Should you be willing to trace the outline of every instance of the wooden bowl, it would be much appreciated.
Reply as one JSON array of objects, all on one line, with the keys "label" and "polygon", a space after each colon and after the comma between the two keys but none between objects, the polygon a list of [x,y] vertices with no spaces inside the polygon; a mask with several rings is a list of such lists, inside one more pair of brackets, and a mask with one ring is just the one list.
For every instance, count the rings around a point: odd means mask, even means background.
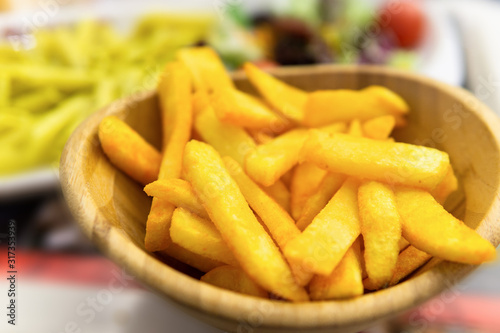
[{"label": "wooden bowl", "polygon": [[[253,298],[205,284],[182,272],[185,268],[174,268],[161,261],[159,257],[144,250],[145,225],[151,202],[138,184],[113,167],[103,153],[97,137],[98,124],[104,116],[113,114],[123,119],[157,147],[160,141],[159,113],[156,93],[152,92],[117,102],[95,114],[79,127],[67,143],[61,162],[61,180],[65,196],[72,212],[86,234],[105,254],[144,283],[194,316],[223,330],[243,332],[353,332],[367,327],[378,321],[420,304],[454,284],[477,267],[446,262],[427,266],[408,280],[394,287],[344,301],[331,301],[297,304]],[[307,90],[342,88],[358,89],[374,84],[383,85],[401,95],[412,106],[408,127],[395,133],[397,139],[412,143],[434,146],[448,152],[460,182],[460,190],[449,199],[446,207],[496,246],[500,240],[500,204],[499,193],[500,171],[500,125],[497,116],[468,92],[414,74],[379,67],[339,66],[318,66],[276,69],[272,73],[289,83]],[[254,91],[241,72],[234,75],[238,88],[254,93]]]}]

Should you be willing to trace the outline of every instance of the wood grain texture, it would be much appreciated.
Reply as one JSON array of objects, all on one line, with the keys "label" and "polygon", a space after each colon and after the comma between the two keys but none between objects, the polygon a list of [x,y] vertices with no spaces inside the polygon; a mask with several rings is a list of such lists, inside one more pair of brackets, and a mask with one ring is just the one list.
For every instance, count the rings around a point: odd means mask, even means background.
[{"label": "wood grain texture", "polygon": [[[247,330],[251,328],[256,332],[355,332],[402,311],[416,306],[454,284],[477,267],[443,262],[394,287],[349,300],[295,304],[254,298],[227,291],[202,283],[179,271],[187,269],[168,261],[176,269],[164,263],[157,256],[144,251],[145,224],[151,201],[137,184],[112,166],[104,155],[97,138],[97,127],[102,117],[113,114],[123,119],[157,147],[160,141],[159,113],[155,93],[151,92],[120,101],[95,114],[79,127],[67,143],[61,162],[61,179],[65,196],[73,213],[87,236],[109,257],[144,283],[194,316],[227,331]],[[383,85],[401,95],[411,106],[408,128],[396,131],[397,140],[436,147],[448,152],[460,183],[460,190],[447,201],[446,207],[496,246],[500,243],[500,124],[498,118],[485,106],[467,92],[411,73],[370,66],[330,66],[321,66],[274,69],[273,73],[287,82],[309,91],[320,89],[343,88],[358,89],[373,84]],[[255,93],[242,73],[235,73],[236,86],[248,92]]]}]

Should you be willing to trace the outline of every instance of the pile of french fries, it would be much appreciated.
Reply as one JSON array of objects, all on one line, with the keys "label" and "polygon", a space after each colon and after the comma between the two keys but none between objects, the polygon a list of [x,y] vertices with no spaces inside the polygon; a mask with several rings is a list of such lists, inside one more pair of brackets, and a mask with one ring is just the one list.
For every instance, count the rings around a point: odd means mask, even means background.
[{"label": "pile of french fries", "polygon": [[195,44],[206,37],[214,23],[213,16],[201,14],[179,14],[158,13],[144,15],[129,34],[122,34],[109,23],[86,20],[79,21],[72,25],[49,27],[33,31],[33,35],[23,34],[18,37],[12,36],[4,42],[0,36],[0,148],[0,177],[18,173],[41,167],[57,166],[65,143],[76,127],[93,112],[119,98],[155,88],[158,77],[165,63],[175,58],[175,52],[182,47]]},{"label": "pile of french fries", "polygon": [[158,86],[163,132],[163,150],[159,152],[118,118],[111,116],[104,119],[99,128],[99,136],[104,151],[114,165],[145,186],[145,192],[153,198],[146,231],[145,246],[148,251],[158,251],[205,272],[201,280],[219,287],[262,298],[270,297],[296,302],[360,297],[365,292],[393,286],[434,257],[474,265],[493,260],[497,253],[492,245],[444,209],[442,204],[457,187],[457,182],[447,153],[434,149],[395,141],[389,136],[395,126],[404,126],[409,107],[400,96],[382,86],[373,86],[360,90],[329,90],[306,92],[282,82],[249,63],[243,66],[248,78],[262,97],[256,97],[236,89],[217,55],[209,47],[181,49],[177,54],[177,60],[167,64]]}]

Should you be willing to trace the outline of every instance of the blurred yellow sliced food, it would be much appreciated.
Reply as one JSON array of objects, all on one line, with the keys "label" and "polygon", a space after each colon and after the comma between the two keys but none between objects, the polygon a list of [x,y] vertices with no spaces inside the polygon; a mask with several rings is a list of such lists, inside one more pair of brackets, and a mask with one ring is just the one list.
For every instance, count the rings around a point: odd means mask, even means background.
[{"label": "blurred yellow sliced food", "polygon": [[362,137],[364,136],[363,131],[361,125],[361,121],[360,123],[359,119],[355,119],[350,122],[349,127],[346,134],[358,137]]},{"label": "blurred yellow sliced food", "polygon": [[217,53],[211,47],[191,47],[180,49],[177,53],[177,58],[185,64],[189,68],[196,90],[202,90],[210,93],[223,88],[233,88],[234,85]]},{"label": "blurred yellow sliced food", "polygon": [[400,252],[407,248],[410,244],[404,237],[401,237],[399,241],[398,240],[398,244],[399,252]]},{"label": "blurred yellow sliced food", "polygon": [[193,95],[192,101],[193,103],[193,112],[195,117],[203,111],[206,107],[210,106],[210,100],[209,96],[207,92],[203,90],[197,90]]},{"label": "blurred yellow sliced food", "polygon": [[382,116],[365,121],[362,125],[363,132],[365,136],[372,139],[381,140],[387,139],[394,128],[396,124],[396,120],[394,116],[390,115],[385,115],[387,116]]},{"label": "blurred yellow sliced food", "polygon": [[201,277],[201,281],[205,282],[218,287],[247,295],[263,298],[268,298],[268,293],[252,280],[242,269],[231,266],[222,266],[209,271],[208,273]]},{"label": "blurred yellow sliced food", "polygon": [[237,267],[238,263],[224,241],[223,241],[219,232],[211,221],[202,218],[194,214],[183,208],[176,208],[173,214],[170,230],[170,235],[172,242],[196,254]]},{"label": "blurred yellow sliced food", "polygon": [[[294,221],[288,213],[270,196],[253,181],[243,170],[236,161],[226,156],[223,160],[232,177],[238,185],[241,192],[249,205],[261,219],[282,251],[288,243],[290,241],[301,234]],[[313,276],[306,269],[291,262],[290,267],[297,283],[301,286],[307,285]]]},{"label": "blurred yellow sliced food", "polygon": [[253,150],[256,146],[255,142],[251,136],[242,128],[232,125],[222,123],[216,116],[212,107],[208,107],[198,115],[195,120],[194,127],[203,140],[213,147],[223,156],[230,156],[242,165],[247,154]]},{"label": "blurred yellow sliced food", "polygon": [[476,265],[493,260],[497,257],[495,247],[487,240],[481,237],[477,232],[466,225],[444,209],[428,192],[418,189],[400,187],[396,191],[396,202],[402,219],[403,235],[412,245],[419,249],[439,258],[460,263]]},{"label": "blurred yellow sliced food", "polygon": [[257,182],[265,186],[270,186],[274,183],[297,163],[299,159],[299,155],[303,144],[307,137],[307,130],[297,129],[288,132],[277,137],[268,143],[257,146],[255,150],[249,152],[245,160],[245,171]]},{"label": "blurred yellow sliced food", "polygon": [[338,133],[329,136],[319,131],[311,130],[302,150],[302,160],[312,162],[329,171],[357,177],[370,179],[388,183],[419,187],[426,189],[433,189],[442,181],[448,171],[449,163],[449,158],[447,153],[431,148],[404,143],[375,140]]},{"label": "blurred yellow sliced food", "polygon": [[395,272],[390,283],[390,287],[398,283],[403,279],[415,271],[422,266],[432,258],[431,255],[419,250],[411,245],[402,251],[398,257]]},{"label": "blurred yellow sliced food", "polygon": [[313,220],[320,212],[326,205],[340,188],[344,182],[346,178],[344,175],[329,173],[324,178],[320,184],[316,193],[309,197],[305,204],[300,217],[297,222],[297,227],[302,231],[306,229]]},{"label": "blurred yellow sliced food", "polygon": [[285,211],[289,213],[291,208],[290,197],[291,197],[290,192],[284,183],[280,179],[272,185],[268,187],[262,187],[262,189],[280,205]]},{"label": "blurred yellow sliced food", "polygon": [[273,132],[282,132],[290,127],[291,123],[287,120],[279,116],[275,113],[260,100],[253,96],[237,90],[233,88],[219,88],[211,95],[211,104],[218,118],[223,122],[246,128],[261,129],[266,129]]},{"label": "blurred yellow sliced food", "polygon": [[151,145],[147,142],[136,132],[121,120],[114,116],[108,116],[102,120],[99,126],[98,134],[102,148],[106,155],[114,165],[135,180],[145,185],[157,179],[160,167],[161,159],[160,153]]},{"label": "blurred yellow sliced food", "polygon": [[445,177],[441,182],[435,189],[431,191],[431,193],[438,203],[443,204],[451,193],[455,192],[458,188],[458,180],[454,173],[452,166],[450,165]]},{"label": "blurred yellow sliced food", "polygon": [[255,282],[268,291],[292,301],[307,301],[309,298],[305,290],[297,285],[287,263],[271,238],[260,224],[247,203],[236,182],[232,179],[219,154],[208,144],[192,140],[187,144],[184,159],[184,165],[186,178],[192,185],[195,192],[206,209],[211,219],[243,269]]},{"label": "blurred yellow sliced food", "polygon": [[191,185],[187,181],[180,179],[161,179],[147,185],[144,190],[148,195],[170,203],[177,207],[181,207],[194,213],[203,218],[208,219],[208,214],[197,197]]},{"label": "blurred yellow sliced food", "polygon": [[6,73],[4,73],[0,72],[0,108],[6,107],[6,106],[10,104],[11,87],[11,83],[10,76]]},{"label": "blurred yellow sliced food", "polygon": [[401,239],[401,220],[396,205],[394,192],[386,185],[379,182],[370,181],[366,181],[359,187],[358,196],[359,212],[361,224],[361,232],[364,242],[364,257],[366,270],[369,278],[375,289],[379,289],[388,285],[394,273],[399,252],[399,242]]},{"label": "blurred yellow sliced food", "polygon": [[304,115],[303,124],[309,127],[315,127],[322,126],[339,121],[350,121],[356,119],[363,121],[376,117],[384,115],[391,114],[392,110],[383,103],[377,98],[361,91],[342,89],[336,90],[322,90],[310,93],[307,101],[304,106]]},{"label": "blurred yellow sliced food", "polygon": [[194,253],[179,246],[177,244],[171,243],[168,248],[168,252],[166,251],[159,251],[158,254],[176,259],[178,261],[195,268],[202,272],[206,272],[210,271],[215,268],[225,265],[224,263],[207,258]]},{"label": "blurred yellow sliced food", "polygon": [[297,123],[301,123],[303,119],[304,115],[303,109],[307,99],[307,93],[297,88],[291,86],[277,79],[250,63],[245,63],[243,67],[249,80],[253,85],[270,105],[285,117]]},{"label": "blurred yellow sliced food", "polygon": [[312,163],[305,162],[296,166],[293,172],[290,188],[291,196],[291,212],[294,219],[298,220],[302,213],[304,206],[310,197],[316,193],[327,172]]},{"label": "blurred yellow sliced food", "polygon": [[297,263],[317,274],[327,276],[331,274],[352,244],[360,234],[360,223],[359,219],[357,194],[358,188],[358,181],[350,177],[342,186],[325,207],[314,219],[301,235],[290,241],[285,248],[284,253],[289,260]]},{"label": "blurred yellow sliced food", "polygon": [[409,106],[403,98],[391,90],[385,87],[377,85],[373,85],[368,87],[361,90],[361,92],[368,95],[373,96],[390,111],[391,114],[396,115],[403,115],[409,113],[410,109]]},{"label": "blurred yellow sliced food", "polygon": [[356,240],[348,250],[338,265],[329,276],[315,275],[309,286],[310,295],[312,300],[342,299],[351,298],[363,295],[364,290],[362,278],[361,255],[359,240]]},{"label": "blurred yellow sliced food", "polygon": [[[193,118],[191,98],[191,83],[187,69],[179,62],[173,62],[166,65],[158,86],[158,92],[160,100],[163,136],[163,154],[158,179],[173,179],[180,178],[182,169],[182,160],[185,146],[191,136]],[[169,244],[171,244],[169,231],[171,219],[175,206],[167,202],[157,203],[158,199],[154,198],[146,226],[145,246],[147,250],[153,252],[167,249],[167,254]],[[159,208],[161,213],[154,211]]]}]

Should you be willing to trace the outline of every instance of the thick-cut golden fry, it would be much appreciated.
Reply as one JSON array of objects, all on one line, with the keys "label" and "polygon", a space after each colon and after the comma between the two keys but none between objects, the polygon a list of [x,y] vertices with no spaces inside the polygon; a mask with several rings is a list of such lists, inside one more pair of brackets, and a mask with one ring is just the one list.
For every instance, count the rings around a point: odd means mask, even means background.
[{"label": "thick-cut golden fry", "polygon": [[417,187],[431,190],[439,184],[448,172],[449,158],[447,153],[431,148],[403,143],[396,143],[352,136],[339,133],[330,136],[319,131],[311,131],[302,151],[302,160],[312,162],[329,171],[367,179],[375,180],[391,184],[398,184]]},{"label": "thick-cut golden fry", "polygon": [[203,90],[209,93],[221,88],[234,87],[234,85],[217,53],[211,47],[193,47],[189,48],[183,48],[177,52],[177,58],[185,64],[189,69],[196,90]]},{"label": "thick-cut golden fry", "polygon": [[222,123],[216,116],[212,108],[208,107],[197,116],[195,120],[194,127],[202,138],[202,139],[213,147],[223,156],[230,156],[242,165],[243,165],[245,156],[257,146],[251,136],[243,129],[229,124]]},{"label": "thick-cut golden fry", "polygon": [[239,266],[237,261],[223,240],[219,232],[211,221],[202,218],[182,208],[176,208],[173,214],[170,230],[170,234],[172,242],[196,254],[234,266]]},{"label": "thick-cut golden fry", "polygon": [[422,266],[432,258],[431,255],[419,250],[413,246],[410,246],[403,250],[400,254],[397,261],[395,272],[393,276],[389,285],[392,286],[396,284]]},{"label": "thick-cut golden fry", "polygon": [[309,286],[311,300],[345,299],[363,295],[364,290],[362,278],[361,252],[360,247],[359,240],[358,238],[348,250],[338,265],[329,276],[316,275],[311,282]]},{"label": "thick-cut golden fry", "polygon": [[247,295],[264,298],[268,298],[268,293],[252,280],[244,271],[239,268],[230,266],[222,266],[212,270],[203,276],[201,277],[201,281],[205,282],[218,287]]},{"label": "thick-cut golden fry", "polygon": [[373,96],[388,109],[391,114],[396,115],[403,115],[409,113],[409,107],[405,100],[400,96],[395,93],[391,90],[385,87],[376,85],[373,85],[368,87],[361,90],[362,93]]},{"label": "thick-cut golden fry", "polygon": [[181,207],[190,211],[205,219],[209,218],[204,208],[194,192],[191,185],[187,181],[180,179],[166,179],[162,180],[158,180],[147,185],[144,190],[148,195],[170,203],[177,207]]},{"label": "thick-cut golden fry", "polygon": [[156,149],[147,142],[136,132],[121,120],[114,116],[108,116],[102,120],[99,126],[98,134],[102,148],[106,155],[114,165],[135,180],[144,185],[145,185],[157,179],[160,168],[161,156],[157,149]]},{"label": "thick-cut golden fry", "polygon": [[317,192],[320,185],[327,173],[328,172],[311,163],[305,161],[304,163],[297,165],[294,170],[291,182],[291,212],[294,219],[298,220],[302,213],[304,206],[309,198]]},{"label": "thick-cut golden fry", "polygon": [[363,123],[362,127],[364,135],[369,138],[378,140],[382,140],[387,139],[394,128],[396,123],[395,117],[391,115],[383,116],[368,120]]},{"label": "thick-cut golden fry", "polygon": [[410,244],[404,237],[401,237],[399,241],[398,240],[398,244],[399,252],[400,252],[407,248]]},{"label": "thick-cut golden fry", "polygon": [[[261,219],[282,251],[288,243],[290,241],[301,234],[294,221],[288,213],[250,178],[243,170],[236,161],[226,156],[224,160],[226,167],[231,173],[232,177],[238,185],[241,192],[250,206]],[[312,277],[312,275],[305,268],[291,263],[290,267],[297,283],[301,286],[307,285]]]},{"label": "thick-cut golden fry", "polygon": [[306,202],[303,209],[300,217],[297,222],[297,227],[302,231],[306,229],[306,228],[327,204],[343,184],[346,178],[344,175],[330,173],[326,175],[320,184],[316,193],[313,194]]},{"label": "thick-cut golden fry", "polygon": [[289,213],[291,208],[290,197],[291,197],[290,192],[284,183],[280,179],[272,185],[268,187],[263,187],[263,190],[279,204],[285,211]]},{"label": "thick-cut golden fry", "polygon": [[301,149],[307,137],[307,130],[297,129],[288,132],[276,138],[270,142],[259,146],[248,154],[245,160],[245,170],[255,181],[265,186],[270,186],[275,183],[278,179],[293,167],[298,162]]},{"label": "thick-cut golden fry", "polygon": [[350,121],[356,119],[365,120],[384,115],[391,114],[393,110],[375,96],[359,91],[339,89],[340,90],[329,90],[317,91],[309,94],[307,101],[304,106],[304,117],[303,124],[309,127],[314,127],[323,126],[338,121]]},{"label": "thick-cut golden fry", "polygon": [[451,164],[447,173],[445,177],[441,182],[435,189],[430,192],[439,204],[444,204],[449,195],[458,189],[458,180],[455,175]]},{"label": "thick-cut golden fry", "polygon": [[302,234],[289,242],[285,248],[284,253],[289,260],[298,263],[302,266],[317,274],[328,276],[332,273],[352,244],[360,234],[360,226],[357,197],[358,183],[355,179],[349,178],[320,213],[315,218]]},{"label": "thick-cut golden fry", "polygon": [[361,125],[361,121],[360,123],[359,119],[355,119],[351,121],[351,122],[348,129],[347,134],[358,137],[362,137],[364,136],[363,131]]},{"label": "thick-cut golden fry", "polygon": [[469,227],[449,213],[434,199],[430,193],[419,189],[399,187],[396,191],[396,200],[399,212],[402,219],[403,235],[413,246],[434,256],[447,260],[461,263],[477,265],[481,263],[491,261],[495,259],[496,255],[495,247],[488,241],[483,238],[474,230]]},{"label": "thick-cut golden fry", "polygon": [[192,186],[224,240],[233,253],[244,271],[263,288],[286,299],[294,301],[307,301],[309,297],[304,289],[296,284],[289,267],[276,245],[257,220],[236,183],[231,177],[220,156],[215,149],[207,144],[193,140],[187,144],[184,157],[185,176]]},{"label": "thick-cut golden fry", "polygon": [[361,232],[363,236],[365,250],[364,255],[365,265],[368,276],[376,290],[388,285],[394,273],[397,260],[399,253],[399,242],[401,238],[401,220],[396,205],[394,193],[387,185],[378,182],[370,181],[366,181],[360,187],[358,193],[359,212],[361,224]]},{"label": "thick-cut golden fry", "polygon": [[[189,76],[188,70],[181,62],[168,62],[160,76],[157,88],[161,110],[162,130],[162,147],[164,151],[170,140],[172,133],[178,122],[175,120],[178,114],[185,118],[186,114],[192,114],[191,91],[191,82]],[[190,123],[187,124],[191,127]]]},{"label": "thick-cut golden fry", "polygon": [[259,92],[271,106],[287,118],[298,123],[302,122],[303,116],[303,108],[307,99],[307,93],[297,88],[291,86],[277,79],[261,70],[251,63],[244,63],[244,69],[251,83],[256,87]]},{"label": "thick-cut golden fry", "polygon": [[275,113],[264,103],[255,97],[232,88],[220,88],[213,93],[211,97],[211,104],[218,118],[223,122],[246,128],[261,129],[267,129],[273,132],[282,132],[291,126],[290,122]]},{"label": "thick-cut golden fry", "polygon": [[195,117],[203,111],[206,107],[210,106],[210,98],[207,92],[203,90],[199,90],[194,93],[192,98],[193,108],[193,114]]},{"label": "thick-cut golden fry", "polygon": [[157,252],[161,256],[165,256],[173,258],[180,262],[195,268],[202,272],[206,272],[210,271],[215,268],[225,265],[224,263],[207,258],[191,252],[181,247],[174,243],[170,243],[168,249],[168,253],[166,250]]},{"label": "thick-cut golden fry", "polygon": [[[182,169],[182,159],[185,146],[191,135],[193,118],[191,97],[191,83],[187,69],[180,62],[175,62],[167,65],[162,75],[158,88],[158,92],[160,100],[163,129],[163,155],[158,179],[165,179],[180,178]],[[153,252],[167,249],[170,243],[170,238],[169,231],[171,219],[175,206],[167,202],[158,203],[154,197],[146,227],[145,246],[147,250]],[[161,212],[155,212],[157,208]]]}]

